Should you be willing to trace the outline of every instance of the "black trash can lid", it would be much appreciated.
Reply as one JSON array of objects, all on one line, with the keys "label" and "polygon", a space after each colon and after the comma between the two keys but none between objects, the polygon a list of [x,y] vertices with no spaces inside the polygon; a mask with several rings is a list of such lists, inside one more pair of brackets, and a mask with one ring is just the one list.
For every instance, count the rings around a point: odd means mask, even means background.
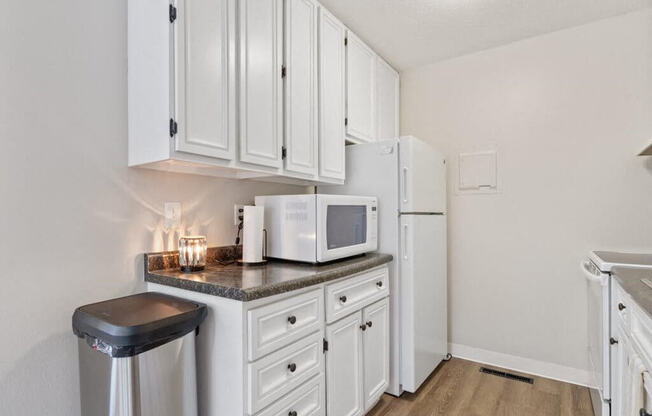
[{"label": "black trash can lid", "polygon": [[80,307],[75,310],[72,320],[73,331],[79,338],[85,338],[89,346],[115,357],[127,357],[139,354],[179,338],[196,329],[205,319],[207,312],[206,305],[155,292],[148,292],[140,294],[109,300]]}]

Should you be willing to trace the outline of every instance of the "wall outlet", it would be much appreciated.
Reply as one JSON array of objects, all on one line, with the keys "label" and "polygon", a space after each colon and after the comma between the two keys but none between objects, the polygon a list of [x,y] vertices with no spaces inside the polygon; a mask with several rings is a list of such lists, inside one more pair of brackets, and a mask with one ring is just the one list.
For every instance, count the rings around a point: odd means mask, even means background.
[{"label": "wall outlet", "polygon": [[165,229],[167,231],[171,229],[179,228],[181,223],[181,203],[177,202],[166,202],[164,205]]},{"label": "wall outlet", "polygon": [[237,226],[240,222],[239,216],[244,216],[244,205],[235,204],[234,207],[234,225]]}]

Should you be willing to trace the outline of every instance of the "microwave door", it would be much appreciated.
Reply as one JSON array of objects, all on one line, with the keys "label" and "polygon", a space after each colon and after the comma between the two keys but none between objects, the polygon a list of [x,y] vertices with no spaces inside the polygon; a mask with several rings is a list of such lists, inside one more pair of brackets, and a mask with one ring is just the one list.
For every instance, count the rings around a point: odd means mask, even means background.
[{"label": "microwave door", "polygon": [[318,206],[318,216],[320,223],[318,227],[318,233],[317,262],[323,262],[353,256],[377,249],[377,234],[376,229],[377,225],[377,206],[375,198],[320,195],[321,202]]}]

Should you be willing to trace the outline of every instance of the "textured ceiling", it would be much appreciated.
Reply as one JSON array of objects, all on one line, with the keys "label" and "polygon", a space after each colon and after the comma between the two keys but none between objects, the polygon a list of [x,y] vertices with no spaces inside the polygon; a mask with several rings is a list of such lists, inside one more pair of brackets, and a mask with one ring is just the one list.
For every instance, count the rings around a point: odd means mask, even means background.
[{"label": "textured ceiling", "polygon": [[652,0],[320,0],[324,5],[394,66],[400,70],[418,66],[494,47],[530,37],[559,30],[622,14],[652,6]]}]

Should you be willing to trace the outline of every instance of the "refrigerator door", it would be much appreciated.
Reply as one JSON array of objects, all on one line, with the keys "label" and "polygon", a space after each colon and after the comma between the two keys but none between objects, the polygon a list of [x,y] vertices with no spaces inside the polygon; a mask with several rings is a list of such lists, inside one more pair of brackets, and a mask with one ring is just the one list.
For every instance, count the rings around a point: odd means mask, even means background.
[{"label": "refrigerator door", "polygon": [[415,137],[407,136],[400,138],[399,150],[400,158],[399,172],[400,184],[400,191],[399,195],[400,211],[406,213],[446,213],[446,178],[445,159],[436,149]]},{"label": "refrigerator door", "polygon": [[447,338],[447,274],[446,215],[400,215],[400,244],[399,259],[400,263],[401,347],[401,383],[404,390],[414,393],[445,357],[448,351]]}]

